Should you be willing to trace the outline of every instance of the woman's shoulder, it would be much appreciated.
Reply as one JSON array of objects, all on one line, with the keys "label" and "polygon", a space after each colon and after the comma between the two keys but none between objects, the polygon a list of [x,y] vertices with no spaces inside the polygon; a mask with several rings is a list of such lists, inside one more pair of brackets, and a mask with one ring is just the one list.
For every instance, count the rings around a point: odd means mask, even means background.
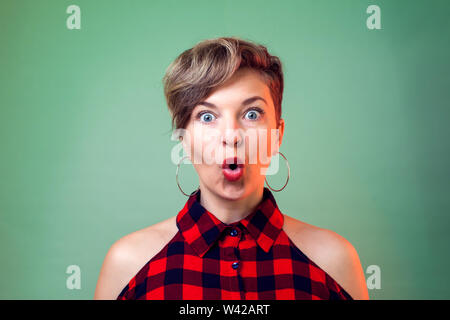
[{"label": "woman's shoulder", "polygon": [[311,253],[317,254],[322,253],[325,251],[334,251],[333,249],[352,246],[348,240],[334,231],[309,224],[305,222],[289,216],[283,213],[284,221],[283,229],[292,240],[296,240],[301,243],[305,250],[311,251]]},{"label": "woman's shoulder", "polygon": [[176,225],[176,216],[167,219],[133,232],[124,236],[115,242],[112,246],[116,246],[119,248],[135,250],[134,251],[135,254],[140,254],[144,251],[148,250],[149,248],[158,247],[162,244],[170,241],[173,236],[177,233],[178,229]]},{"label": "woman's shoulder", "polygon": [[145,264],[160,251],[164,248],[167,243],[175,236],[178,230],[176,224],[176,215],[170,218],[123,236],[112,244],[105,257],[100,273],[94,297],[94,299],[114,299],[119,295],[121,291]]},{"label": "woman's shoulder", "polygon": [[127,262],[135,262],[141,265],[143,261],[147,262],[155,254],[161,250],[175,235],[178,230],[176,224],[176,215],[170,218],[131,233],[124,236],[118,240],[112,245],[110,250],[116,251],[120,257],[125,257]]},{"label": "woman's shoulder", "polygon": [[352,243],[342,236],[331,230],[312,225],[284,214],[284,222],[283,229],[292,242],[311,260],[327,273],[353,297],[356,299],[368,298],[367,287],[366,287],[364,274],[358,254]]}]

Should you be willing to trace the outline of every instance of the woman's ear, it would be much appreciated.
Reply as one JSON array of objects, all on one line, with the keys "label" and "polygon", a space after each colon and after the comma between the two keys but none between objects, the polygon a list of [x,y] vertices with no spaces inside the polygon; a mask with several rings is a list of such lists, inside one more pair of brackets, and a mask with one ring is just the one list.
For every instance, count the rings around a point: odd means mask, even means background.
[{"label": "woman's ear", "polygon": [[284,133],[284,126],[285,124],[284,119],[280,118],[279,127],[278,126],[279,132],[279,147],[281,147],[283,137]]},{"label": "woman's ear", "polygon": [[284,119],[280,118],[279,124],[276,130],[278,130],[277,134],[275,134],[276,140],[272,145],[273,145],[272,154],[272,156],[277,154],[281,146],[284,132]]},{"label": "woman's ear", "polygon": [[189,160],[191,160],[191,152],[189,144],[188,146],[189,141],[189,137],[185,137],[181,135],[179,138],[180,141],[182,145],[183,151],[184,149],[184,154],[188,156]]}]

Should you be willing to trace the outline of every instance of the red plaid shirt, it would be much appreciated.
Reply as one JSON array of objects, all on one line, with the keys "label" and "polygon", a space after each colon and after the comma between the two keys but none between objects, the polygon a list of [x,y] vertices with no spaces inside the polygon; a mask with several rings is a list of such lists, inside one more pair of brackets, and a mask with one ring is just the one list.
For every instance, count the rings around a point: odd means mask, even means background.
[{"label": "red plaid shirt", "polygon": [[200,204],[200,190],[195,194],[190,196],[185,205],[176,217],[178,232],[161,251],[148,261],[123,289],[117,298],[119,300],[135,299],[164,300],[222,300],[229,299],[242,300],[339,299],[353,299],[350,295],[329,275],[305,255],[290,239],[282,228],[284,219],[269,189],[264,188],[263,199],[254,211],[242,220],[229,224],[224,224]]}]

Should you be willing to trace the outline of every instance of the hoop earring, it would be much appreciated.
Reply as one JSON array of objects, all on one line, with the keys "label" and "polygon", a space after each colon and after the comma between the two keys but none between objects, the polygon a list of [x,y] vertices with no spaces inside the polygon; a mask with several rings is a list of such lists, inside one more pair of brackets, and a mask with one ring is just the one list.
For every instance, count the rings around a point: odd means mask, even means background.
[{"label": "hoop earring", "polygon": [[196,191],[191,194],[186,194],[182,189],[180,186],[178,178],[178,174],[180,165],[183,161],[183,160],[189,156],[186,155],[184,156],[183,156],[177,166],[176,173],[176,180],[178,187],[183,194],[188,197],[195,194],[199,191],[199,186],[196,190]]},{"label": "hoop earring", "polygon": [[288,183],[290,175],[290,167],[287,159],[282,153],[278,151],[279,154],[285,159],[288,170],[288,174],[287,179],[284,185],[281,189],[276,190],[270,187],[269,183],[267,181],[265,177],[265,181],[270,190],[275,191],[273,192],[278,192],[284,189]]}]

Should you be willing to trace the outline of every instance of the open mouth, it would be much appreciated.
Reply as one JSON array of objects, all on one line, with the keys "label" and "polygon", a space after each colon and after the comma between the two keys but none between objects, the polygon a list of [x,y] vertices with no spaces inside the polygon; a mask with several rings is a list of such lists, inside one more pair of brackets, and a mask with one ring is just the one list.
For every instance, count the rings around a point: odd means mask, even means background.
[{"label": "open mouth", "polygon": [[232,158],[229,158],[224,160],[222,167],[222,171],[225,178],[229,181],[235,181],[239,180],[242,176],[244,171],[244,165],[242,161],[236,157]]}]

